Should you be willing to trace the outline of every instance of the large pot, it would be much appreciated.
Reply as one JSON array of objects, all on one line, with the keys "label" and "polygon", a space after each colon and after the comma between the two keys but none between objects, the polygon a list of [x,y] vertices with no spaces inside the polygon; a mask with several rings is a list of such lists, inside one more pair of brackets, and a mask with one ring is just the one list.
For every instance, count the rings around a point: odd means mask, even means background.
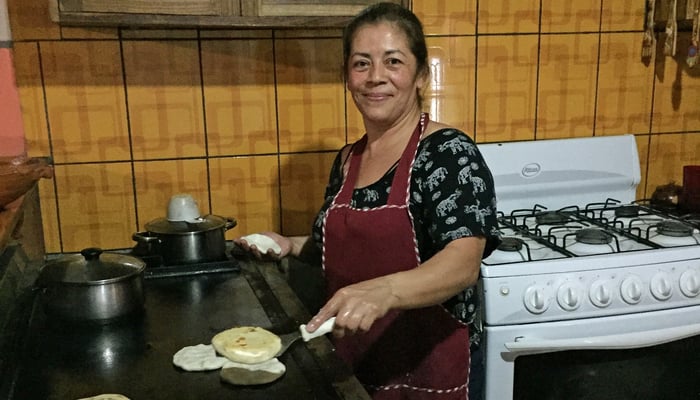
[{"label": "large pot", "polygon": [[146,248],[146,253],[161,256],[165,265],[177,265],[220,261],[227,260],[225,232],[236,226],[237,222],[231,218],[225,218],[214,215],[208,215],[189,221],[172,221],[165,218],[160,218],[145,224],[146,231],[134,233],[131,238],[140,246]]},{"label": "large pot", "polygon": [[42,303],[47,314],[51,317],[56,317],[63,320],[80,321],[107,321],[143,310],[144,303],[143,280],[144,262],[138,258],[121,254],[104,252],[97,248],[86,248],[79,254],[61,257],[55,261],[44,264],[37,279],[37,288],[41,291]]}]

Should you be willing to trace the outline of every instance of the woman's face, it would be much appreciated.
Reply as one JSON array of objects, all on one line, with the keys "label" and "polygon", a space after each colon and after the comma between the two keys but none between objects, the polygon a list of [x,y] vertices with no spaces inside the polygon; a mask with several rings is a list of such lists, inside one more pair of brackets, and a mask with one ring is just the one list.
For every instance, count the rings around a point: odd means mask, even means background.
[{"label": "woman's face", "polygon": [[422,74],[416,76],[417,61],[411,51],[405,34],[390,23],[363,25],[355,32],[348,61],[347,86],[353,97],[355,103],[365,119],[373,122],[389,124],[412,111],[419,110],[418,99],[418,90],[422,87],[425,78]]}]

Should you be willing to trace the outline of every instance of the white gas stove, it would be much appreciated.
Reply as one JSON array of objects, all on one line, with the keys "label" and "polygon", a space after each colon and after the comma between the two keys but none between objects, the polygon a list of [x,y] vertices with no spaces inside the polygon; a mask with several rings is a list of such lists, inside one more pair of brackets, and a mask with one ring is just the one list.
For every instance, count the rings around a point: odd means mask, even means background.
[{"label": "white gas stove", "polygon": [[[513,382],[516,359],[525,355],[587,349],[613,349],[651,346],[700,335],[700,226],[697,219],[651,208],[645,201],[635,201],[636,187],[640,181],[640,171],[635,138],[630,135],[489,144],[478,146],[494,176],[503,243],[481,265],[486,343],[486,399],[531,398],[521,393]],[[668,316],[659,326],[665,330],[657,335],[635,319]],[[639,343],[639,337],[647,337],[647,342]]]}]

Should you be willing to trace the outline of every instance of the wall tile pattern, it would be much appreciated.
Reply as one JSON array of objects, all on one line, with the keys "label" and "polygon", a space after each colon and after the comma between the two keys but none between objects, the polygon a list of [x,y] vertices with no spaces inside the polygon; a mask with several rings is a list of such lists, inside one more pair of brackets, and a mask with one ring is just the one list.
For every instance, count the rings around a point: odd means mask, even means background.
[{"label": "wall tile pattern", "polygon": [[[144,229],[148,221],[164,216],[170,195],[184,191],[195,196],[203,212],[236,218],[238,226],[226,233],[228,238],[263,230],[277,230],[289,235],[306,234],[320,201],[336,149],[362,136],[362,121],[344,87],[341,69],[341,42],[338,30],[154,30],[60,27],[50,21],[45,0],[8,0],[17,77],[30,156],[52,155],[56,164],[56,178],[39,182],[47,251],[72,252],[91,245],[111,249],[132,247],[131,234]],[[413,0],[413,9],[423,21],[428,38],[432,78],[425,92],[425,107],[435,119],[461,127],[479,143],[624,134],[635,134],[643,174],[637,197],[647,199],[658,185],[682,180],[682,165],[700,164],[700,69],[688,70],[682,51],[674,58],[659,55],[648,65],[640,60],[644,7],[643,0],[586,0],[570,2],[551,0],[466,0]],[[688,48],[688,32],[680,34],[678,49]]]}]

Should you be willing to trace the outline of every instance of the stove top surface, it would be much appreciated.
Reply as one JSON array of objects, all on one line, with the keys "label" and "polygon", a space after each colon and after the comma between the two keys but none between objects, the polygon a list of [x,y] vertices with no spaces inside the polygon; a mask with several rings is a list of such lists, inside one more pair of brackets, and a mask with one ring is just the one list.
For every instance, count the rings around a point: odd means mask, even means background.
[{"label": "stove top surface", "polygon": [[258,386],[234,386],[220,381],[219,371],[201,372],[185,372],[172,365],[172,356],[183,347],[209,342],[216,333],[234,326],[261,326],[279,334],[291,332],[310,317],[279,273],[272,271],[274,265],[259,266],[255,263],[243,262],[239,271],[146,279],[143,284],[146,298],[144,312],[104,324],[68,324],[48,318],[42,309],[39,296],[31,296],[26,302],[26,324],[18,332],[13,354],[3,354],[11,367],[0,376],[0,399],[77,399],[104,393],[120,393],[132,399],[204,399],[227,398],[264,399],[280,398],[353,399],[369,399],[364,389],[336,357],[329,341],[323,338],[307,343],[298,343],[279,358],[287,368],[285,375],[274,383]]},{"label": "stove top surface", "polygon": [[589,204],[583,207],[573,206],[551,211],[539,206],[528,209],[514,210],[508,215],[503,214],[499,218],[499,229],[503,242],[490,256],[483,261],[484,266],[558,259],[585,256],[647,251],[656,249],[689,246],[700,246],[700,226],[694,216],[675,215],[666,211],[635,203],[623,204],[613,198],[605,202]]}]

